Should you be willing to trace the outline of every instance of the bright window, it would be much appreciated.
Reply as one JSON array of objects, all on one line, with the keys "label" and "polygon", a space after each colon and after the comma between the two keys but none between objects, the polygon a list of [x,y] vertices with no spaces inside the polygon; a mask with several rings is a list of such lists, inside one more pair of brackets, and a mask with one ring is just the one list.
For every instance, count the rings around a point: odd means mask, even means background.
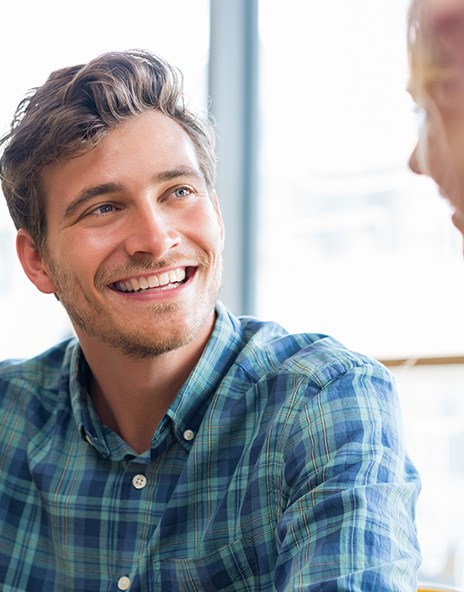
[{"label": "bright window", "polygon": [[256,283],[259,315],[278,319],[291,330],[309,329],[332,333],[352,347],[382,358],[453,354],[462,351],[464,328],[462,302],[464,271],[458,234],[451,226],[447,204],[437,198],[433,183],[416,177],[405,167],[416,136],[416,124],[410,100],[405,90],[407,82],[405,38],[406,1],[337,0],[303,3],[299,0],[265,0],[261,12],[262,66],[261,90],[262,140],[260,213],[259,276]]},{"label": "bright window", "polygon": [[416,123],[412,103],[407,94],[406,0],[325,0],[321,2],[262,0],[260,12],[261,68],[260,86],[261,138],[258,209],[258,271],[256,280],[257,316],[279,320],[290,331],[312,331],[331,334],[351,348],[382,359],[405,358],[412,363],[393,367],[398,382],[410,452],[422,474],[423,490],[418,509],[419,533],[424,555],[423,577],[464,584],[464,573],[454,566],[464,565],[463,516],[459,508],[464,491],[463,447],[464,427],[463,365],[412,366],[416,358],[464,355],[464,273],[460,237],[451,225],[448,207],[439,197],[433,183],[409,173],[406,165],[416,138]]}]

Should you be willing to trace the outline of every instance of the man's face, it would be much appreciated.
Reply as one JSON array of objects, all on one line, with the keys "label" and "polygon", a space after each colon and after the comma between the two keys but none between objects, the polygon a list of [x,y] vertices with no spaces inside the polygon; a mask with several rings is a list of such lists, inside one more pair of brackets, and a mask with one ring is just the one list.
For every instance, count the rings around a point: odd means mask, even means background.
[{"label": "man's face", "polygon": [[41,189],[44,195],[48,230],[43,266],[50,282],[37,286],[44,291],[55,291],[66,309],[81,341],[92,344],[94,340],[105,343],[135,357],[142,358],[170,351],[195,340],[203,343],[210,334],[214,321],[214,308],[220,287],[222,267],[223,227],[216,196],[208,193],[192,142],[180,125],[160,112],[152,111],[131,118],[107,134],[93,150],[81,156],[46,167],[41,175]]},{"label": "man's face", "polygon": [[[464,3],[460,0],[422,0],[419,22],[419,33],[424,46],[428,51],[428,55],[434,64],[433,81],[425,88],[416,89],[419,93],[418,102],[423,109],[423,119],[418,143],[411,157],[410,166],[414,172],[430,176],[438,185],[443,196],[447,198],[454,210],[453,222],[464,236]],[[427,74],[428,64],[421,61],[421,55],[415,55],[413,62]],[[414,80],[414,70],[411,76]]]}]

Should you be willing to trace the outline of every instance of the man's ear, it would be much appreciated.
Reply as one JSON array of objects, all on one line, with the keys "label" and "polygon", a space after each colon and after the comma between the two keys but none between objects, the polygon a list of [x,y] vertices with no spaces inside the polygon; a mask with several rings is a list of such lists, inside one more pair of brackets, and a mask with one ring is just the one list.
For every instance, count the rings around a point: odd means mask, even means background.
[{"label": "man's ear", "polygon": [[42,292],[48,294],[55,293],[56,289],[49,273],[48,267],[45,262],[43,256],[37,248],[30,234],[25,229],[20,229],[17,234],[16,241],[16,248],[18,256],[25,273],[32,283]]}]

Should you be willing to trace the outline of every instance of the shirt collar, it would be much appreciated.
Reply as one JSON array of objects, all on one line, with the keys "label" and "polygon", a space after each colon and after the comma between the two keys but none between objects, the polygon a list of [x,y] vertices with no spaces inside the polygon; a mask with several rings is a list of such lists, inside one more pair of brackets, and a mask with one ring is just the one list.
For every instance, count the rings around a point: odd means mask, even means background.
[{"label": "shirt collar", "polygon": [[172,421],[174,430],[177,438],[182,445],[188,449],[193,445],[193,438],[185,438],[186,433],[193,436],[197,433],[212,396],[218,389],[223,379],[234,362],[243,346],[242,329],[239,321],[226,308],[222,303],[218,302],[216,306],[216,322],[211,336],[197,364],[184,384],[167,413]]},{"label": "shirt collar", "polygon": [[[199,360],[168,410],[162,424],[166,425],[166,418],[171,423],[175,437],[188,451],[194,443],[194,437],[198,430],[211,397],[215,393],[224,377],[243,347],[242,330],[240,322],[226,308],[222,303],[218,302],[216,306],[216,322],[211,336]],[[89,393],[90,371],[79,344],[75,342],[70,353],[70,388],[71,404],[75,420],[81,436],[96,448],[104,457],[115,456],[114,446],[109,447],[107,441],[108,436],[95,411]],[[157,446],[161,430],[157,430],[152,441],[152,449]],[[121,458],[129,451],[127,445],[125,450],[119,450],[116,455]]]},{"label": "shirt collar", "polygon": [[92,403],[89,392],[90,379],[91,373],[80,346],[78,342],[76,342],[71,353],[70,360],[70,372],[69,385],[72,411],[80,434],[87,442],[93,446],[105,457],[109,457],[111,453],[103,433],[104,428],[100,421]]}]

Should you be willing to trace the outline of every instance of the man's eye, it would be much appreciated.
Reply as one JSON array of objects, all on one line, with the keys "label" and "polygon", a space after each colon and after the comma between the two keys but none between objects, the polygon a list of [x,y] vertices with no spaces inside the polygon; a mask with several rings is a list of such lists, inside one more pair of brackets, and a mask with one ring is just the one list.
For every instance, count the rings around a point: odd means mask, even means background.
[{"label": "man's eye", "polygon": [[93,215],[98,215],[96,216],[103,215],[113,212],[115,208],[112,204],[106,203],[101,205],[100,205],[92,210],[90,213]]},{"label": "man's eye", "polygon": [[175,197],[181,197],[179,198],[186,197],[192,193],[192,191],[190,188],[186,187],[181,187],[173,191]]}]

